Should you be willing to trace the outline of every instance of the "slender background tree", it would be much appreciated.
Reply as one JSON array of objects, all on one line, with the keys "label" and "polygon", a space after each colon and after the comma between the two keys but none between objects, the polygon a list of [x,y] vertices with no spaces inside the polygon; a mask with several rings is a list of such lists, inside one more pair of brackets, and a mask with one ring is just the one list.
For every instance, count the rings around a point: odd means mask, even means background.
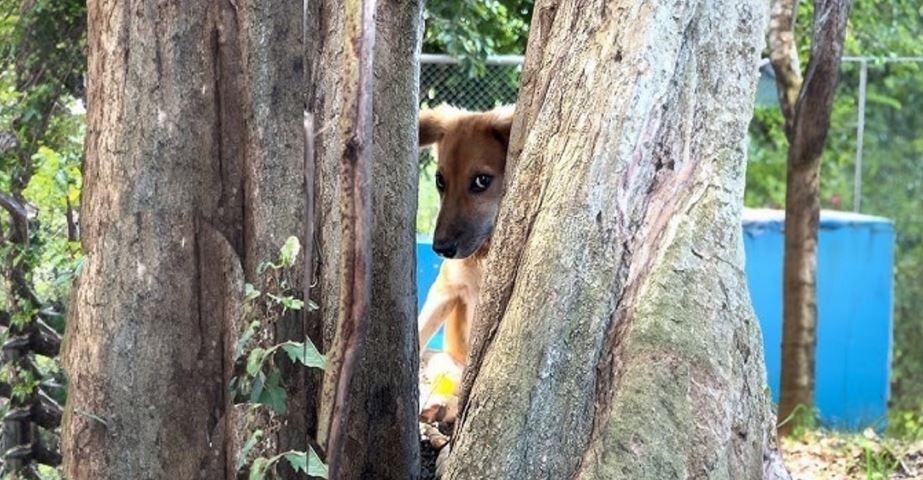
[{"label": "slender background tree", "polygon": [[818,225],[820,210],[820,187],[821,161],[828,133],[843,51],[849,5],[847,0],[814,1],[814,32],[811,47],[811,56],[804,80],[801,75],[795,41],[795,23],[798,1],[778,0],[773,2],[769,35],[770,59],[775,72],[780,104],[785,121],[785,132],[789,142],[785,212],[785,242],[782,365],[779,413],[781,434],[789,434],[795,426],[814,418],[815,359],[817,322],[816,273]]}]

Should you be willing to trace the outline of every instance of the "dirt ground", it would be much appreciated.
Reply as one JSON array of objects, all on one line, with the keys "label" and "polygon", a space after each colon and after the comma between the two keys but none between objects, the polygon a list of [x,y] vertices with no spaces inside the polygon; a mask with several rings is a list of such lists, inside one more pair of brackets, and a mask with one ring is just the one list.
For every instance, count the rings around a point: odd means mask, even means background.
[{"label": "dirt ground", "polygon": [[[898,480],[923,479],[923,441],[909,443],[879,438],[873,434],[853,435],[832,434],[821,432],[811,432],[796,440],[784,439],[781,444],[785,463],[794,480]],[[435,470],[438,451],[423,434],[421,442],[421,480],[435,480]]]},{"label": "dirt ground", "polygon": [[870,430],[854,435],[820,431],[809,432],[796,439],[784,439],[781,443],[784,462],[794,480],[835,480],[923,479],[923,441],[906,442],[880,437]]}]

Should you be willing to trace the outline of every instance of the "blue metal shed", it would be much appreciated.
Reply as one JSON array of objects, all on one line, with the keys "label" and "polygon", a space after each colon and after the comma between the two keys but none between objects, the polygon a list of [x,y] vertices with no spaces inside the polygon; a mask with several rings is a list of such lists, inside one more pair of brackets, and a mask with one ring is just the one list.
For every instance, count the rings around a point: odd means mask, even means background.
[{"label": "blue metal shed", "polygon": [[[883,427],[887,413],[892,338],[894,229],[892,220],[846,212],[822,211],[820,226],[818,262],[818,341],[816,357],[816,402],[823,425],[833,428],[855,430],[869,426]],[[762,328],[769,385],[777,403],[781,366],[783,235],[784,212],[776,210],[744,210],[743,224],[747,279],[754,308]],[[427,291],[436,278],[441,261],[433,252],[427,239],[420,237],[417,244],[418,308],[422,305]],[[441,332],[429,343],[429,348],[439,350],[443,344]]]}]

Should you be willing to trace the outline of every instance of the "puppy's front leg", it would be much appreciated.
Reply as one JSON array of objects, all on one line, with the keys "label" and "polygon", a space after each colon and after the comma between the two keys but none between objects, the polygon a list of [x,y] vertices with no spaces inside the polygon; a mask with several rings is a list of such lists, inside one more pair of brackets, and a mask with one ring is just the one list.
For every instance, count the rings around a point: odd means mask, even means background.
[{"label": "puppy's front leg", "polygon": [[454,307],[458,300],[457,295],[449,289],[444,288],[438,280],[429,291],[418,320],[420,349],[421,353],[425,348],[430,339],[434,336],[439,327],[444,323],[448,314]]}]

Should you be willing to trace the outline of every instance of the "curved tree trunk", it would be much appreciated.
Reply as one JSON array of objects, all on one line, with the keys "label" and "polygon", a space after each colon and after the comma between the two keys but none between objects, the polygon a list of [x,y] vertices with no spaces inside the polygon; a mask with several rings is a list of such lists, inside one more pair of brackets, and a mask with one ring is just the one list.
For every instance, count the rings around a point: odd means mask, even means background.
[{"label": "curved tree trunk", "polygon": [[769,406],[760,336],[745,284],[740,220],[745,166],[744,138],[751,115],[767,13],[764,1],[694,0],[667,3],[655,2],[548,0],[536,3],[510,151],[511,175],[492,245],[478,313],[478,330],[464,384],[463,412],[446,469],[446,478],[650,478],[787,478],[774,447],[774,417]]},{"label": "curved tree trunk", "polygon": [[[288,235],[299,235],[304,227],[303,139],[304,71],[302,5],[285,1],[185,2],[180,6],[153,1],[111,2],[89,1],[89,78],[84,201],[81,214],[85,266],[74,291],[63,355],[70,386],[61,442],[67,479],[235,478],[240,417],[227,394],[233,359],[231,353],[239,331],[243,279],[257,284],[256,265],[274,256]],[[275,442],[278,448],[304,449],[307,437],[303,401],[310,392],[298,371],[286,377],[291,415]],[[278,323],[275,340],[303,340],[305,329],[299,316]]]}]

